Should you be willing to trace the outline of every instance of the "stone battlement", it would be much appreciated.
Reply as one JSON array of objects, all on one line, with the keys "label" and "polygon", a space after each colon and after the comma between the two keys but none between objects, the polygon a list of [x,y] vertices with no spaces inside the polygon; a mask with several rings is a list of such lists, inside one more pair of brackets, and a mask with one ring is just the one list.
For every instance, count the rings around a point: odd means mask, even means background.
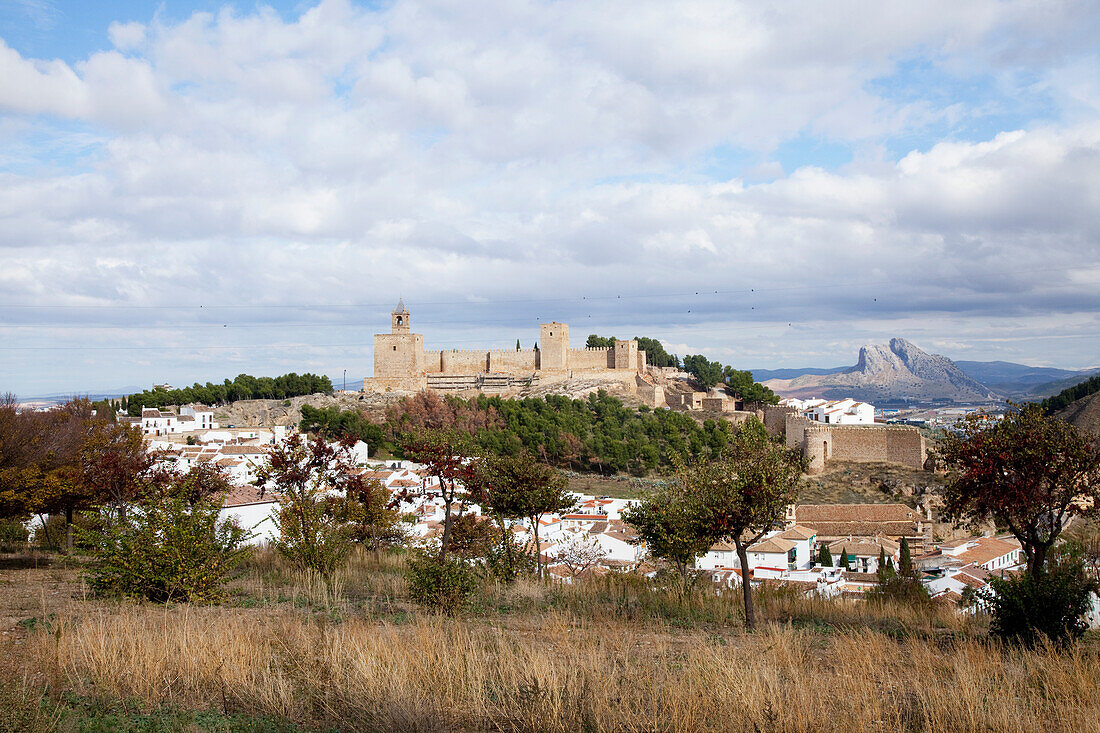
[{"label": "stone battlement", "polygon": [[364,381],[365,390],[382,384],[391,389],[409,384],[411,380],[422,384],[427,377],[457,377],[492,374],[504,374],[527,380],[537,373],[561,375],[576,371],[644,372],[646,362],[645,353],[638,349],[637,341],[616,341],[615,348],[573,348],[569,346],[569,324],[554,322],[540,324],[538,347],[517,350],[508,348],[468,349],[423,349],[423,335],[411,332],[411,314],[402,302],[391,314],[391,334],[375,334],[374,377]]}]

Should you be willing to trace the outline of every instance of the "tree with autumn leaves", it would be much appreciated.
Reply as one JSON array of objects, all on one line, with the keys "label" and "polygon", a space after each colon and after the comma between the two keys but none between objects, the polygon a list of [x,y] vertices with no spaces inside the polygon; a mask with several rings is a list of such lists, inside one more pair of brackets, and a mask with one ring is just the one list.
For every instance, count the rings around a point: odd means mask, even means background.
[{"label": "tree with autumn leaves", "polygon": [[351,438],[332,444],[319,435],[308,441],[299,434],[294,434],[270,450],[266,463],[257,470],[254,483],[262,492],[271,491],[280,503],[275,521],[280,533],[274,544],[278,552],[304,568],[330,578],[341,565],[350,551],[355,533],[356,501],[361,497],[369,497],[373,490],[356,466],[351,450],[355,440]]},{"label": "tree with autumn leaves", "polygon": [[168,478],[156,469],[157,456],[147,453],[141,431],[93,415],[91,403],[84,399],[77,399],[47,412],[19,411],[13,396],[0,397],[0,516],[22,519],[32,515],[63,514],[70,529],[66,545],[71,550],[73,513],[109,504],[124,516],[126,506],[148,490],[163,486]]},{"label": "tree with autumn leaves", "polygon": [[1049,553],[1072,518],[1094,512],[1100,489],[1100,439],[1083,433],[1071,424],[1047,415],[1038,406],[1030,405],[1009,412],[998,422],[990,424],[977,415],[971,415],[964,422],[960,433],[947,435],[938,452],[948,472],[949,480],[943,491],[945,517],[977,527],[992,520],[1009,532],[1020,542],[1030,576],[1037,577],[1044,571]]},{"label": "tree with autumn leaves", "polygon": [[990,423],[975,415],[965,421],[959,434],[947,436],[938,453],[950,475],[944,493],[946,517],[976,527],[992,521],[1018,539],[1027,562],[1027,572],[1017,577],[990,578],[989,589],[977,592],[979,601],[991,612],[991,632],[1004,639],[1025,644],[1048,642],[1063,644],[1080,637],[1088,626],[1083,617],[1091,605],[1091,597],[1100,587],[1070,546],[1058,541],[1073,518],[1094,514],[1100,488],[1100,439],[1045,413],[1040,406],[1030,405],[1009,411],[1000,422]]}]

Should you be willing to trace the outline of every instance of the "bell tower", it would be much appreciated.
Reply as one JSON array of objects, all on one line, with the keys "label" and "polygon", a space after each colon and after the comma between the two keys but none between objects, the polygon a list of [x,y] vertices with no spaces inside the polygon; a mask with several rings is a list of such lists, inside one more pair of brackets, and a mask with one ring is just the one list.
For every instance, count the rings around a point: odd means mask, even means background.
[{"label": "bell tower", "polygon": [[407,334],[411,333],[410,320],[410,315],[408,310],[404,304],[403,299],[399,299],[398,303],[391,315],[392,319],[391,333],[396,334]]},{"label": "bell tower", "polygon": [[409,312],[401,300],[391,313],[391,334],[376,334],[374,338],[374,377],[386,379],[415,379],[423,376],[424,370],[423,336],[411,332]]}]

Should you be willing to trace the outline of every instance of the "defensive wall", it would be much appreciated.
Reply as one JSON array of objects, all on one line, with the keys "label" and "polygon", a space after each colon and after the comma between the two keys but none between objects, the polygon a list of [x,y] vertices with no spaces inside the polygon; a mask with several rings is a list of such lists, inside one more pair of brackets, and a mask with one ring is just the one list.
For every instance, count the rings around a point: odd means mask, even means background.
[{"label": "defensive wall", "polygon": [[[775,405],[762,405],[761,408],[763,415],[762,420],[769,434],[774,436],[785,435],[787,431],[787,426],[786,419],[788,415],[797,415],[797,411],[795,408]],[[789,440],[787,445],[790,446]]]},{"label": "defensive wall", "polygon": [[567,361],[569,368],[577,370],[592,369],[615,369],[614,349],[608,348],[569,348]]},{"label": "defensive wall", "polygon": [[648,405],[655,408],[667,407],[666,394],[663,388],[655,382],[653,378],[647,374],[642,373],[636,375],[635,379],[636,383],[636,389],[638,397]]},{"label": "defensive wall", "polygon": [[823,472],[829,460],[840,460],[857,462],[884,462],[900,464],[918,470],[923,469],[928,454],[925,440],[918,428],[910,426],[876,425],[830,425],[819,423],[796,414],[788,414],[786,418],[786,446],[800,449],[807,460],[809,474]]}]

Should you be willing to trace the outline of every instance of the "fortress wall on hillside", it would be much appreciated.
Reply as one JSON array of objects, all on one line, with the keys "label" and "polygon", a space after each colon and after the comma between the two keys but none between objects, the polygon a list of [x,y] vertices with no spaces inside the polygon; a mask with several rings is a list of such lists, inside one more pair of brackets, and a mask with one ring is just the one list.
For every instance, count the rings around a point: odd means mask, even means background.
[{"label": "fortress wall on hillside", "polygon": [[[435,362],[440,365],[438,372],[447,375],[468,375],[481,373],[487,371],[488,352],[484,350],[443,350],[436,353],[440,356]],[[426,357],[425,362],[431,361]]]},{"label": "fortress wall on hillside", "polygon": [[722,413],[721,418],[727,420],[734,428],[738,427],[749,420],[758,416],[755,412],[740,410],[729,410]]},{"label": "fortress wall on hillside", "polygon": [[802,448],[804,443],[805,429],[818,424],[813,421],[801,416],[796,413],[788,413],[785,418],[785,443],[787,448]]},{"label": "fortress wall on hillside", "polygon": [[613,349],[605,348],[569,348],[567,356],[567,362],[568,368],[574,370],[597,369],[605,369],[614,368],[614,356]]},{"label": "fortress wall on hillside", "polygon": [[518,351],[504,349],[500,350],[491,350],[488,354],[489,371],[510,373],[519,376],[527,376],[533,374],[536,370],[536,352],[532,349]]},{"label": "fortress wall on hillside", "polygon": [[769,433],[774,436],[780,435],[784,435],[786,431],[786,416],[790,414],[797,414],[796,408],[774,405],[762,405],[762,412],[763,414],[761,419]]},{"label": "fortress wall on hillside", "polygon": [[[796,431],[801,430],[803,455],[807,458],[809,473],[820,473],[829,460],[843,460],[857,462],[887,462],[901,464],[918,470],[923,469],[927,453],[924,439],[917,428],[908,426],[842,425],[825,425],[808,421],[810,425],[794,425]],[[788,426],[792,426],[795,421],[788,421]],[[792,436],[788,433],[788,446]]]},{"label": "fortress wall on hillside", "polygon": [[649,406],[654,408],[667,407],[665,390],[653,380],[639,375],[635,375],[635,381],[638,397]]}]

